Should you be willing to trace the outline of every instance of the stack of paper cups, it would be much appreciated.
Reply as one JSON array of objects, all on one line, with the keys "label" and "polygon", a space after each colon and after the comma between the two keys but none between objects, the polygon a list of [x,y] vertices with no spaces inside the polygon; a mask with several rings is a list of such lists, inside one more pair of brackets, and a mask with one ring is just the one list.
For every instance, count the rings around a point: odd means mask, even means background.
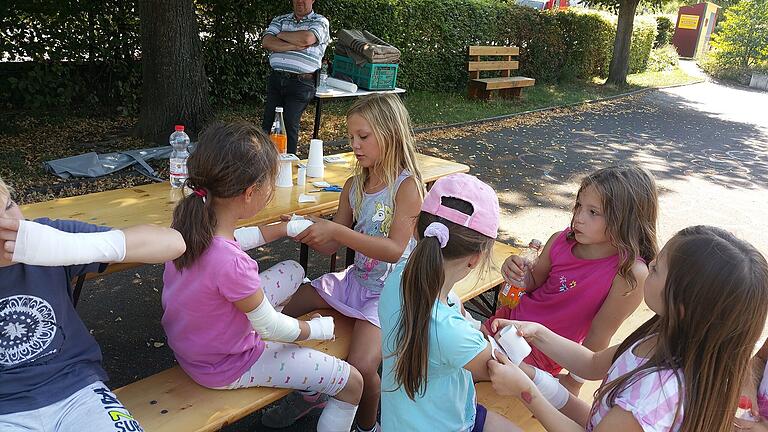
[{"label": "stack of paper cups", "polygon": [[292,161],[279,161],[279,167],[278,174],[276,180],[276,187],[293,187],[292,174]]},{"label": "stack of paper cups", "polygon": [[309,156],[307,166],[307,177],[320,178],[324,177],[323,152],[323,141],[318,139],[313,139],[310,141]]}]

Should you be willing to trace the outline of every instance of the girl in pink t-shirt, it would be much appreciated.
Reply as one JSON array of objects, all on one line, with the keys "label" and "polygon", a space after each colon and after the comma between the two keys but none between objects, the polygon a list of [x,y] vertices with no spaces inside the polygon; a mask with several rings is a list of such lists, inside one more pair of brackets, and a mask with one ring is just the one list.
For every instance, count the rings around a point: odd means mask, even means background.
[{"label": "girl in pink t-shirt", "polygon": [[297,389],[330,395],[317,426],[317,431],[337,431],[351,428],[362,390],[362,377],[356,369],[344,361],[321,352],[293,344],[297,340],[333,338],[333,318],[316,315],[309,321],[301,321],[278,312],[303,281],[304,271],[296,262],[283,262],[259,274],[258,264],[242,250],[291,234],[297,235],[296,222],[282,222],[257,228],[235,229],[240,220],[253,218],[273,197],[279,154],[262,130],[248,123],[212,125],[201,135],[196,150],[188,159],[189,178],[186,185],[194,191],[179,203],[174,211],[172,227],[181,233],[188,245],[185,254],[165,266],[162,300],[164,311],[162,321],[169,343],[180,365],[190,377],[203,386],[221,390],[258,386]]},{"label": "girl in pink t-shirt", "polygon": [[493,388],[499,393],[519,397],[548,431],[640,432],[731,432],[742,383],[747,374],[752,349],[760,336],[768,311],[768,262],[753,246],[722,229],[696,225],[678,232],[651,263],[644,288],[644,301],[656,315],[643,324],[619,345],[595,352],[560,336],[538,323],[498,320],[493,325],[495,329],[514,324],[519,333],[544,353],[570,370],[590,379],[604,379],[591,408],[577,398],[578,409],[568,418],[549,403],[545,395],[550,389],[540,390],[523,371],[499,353],[499,361],[488,361]]},{"label": "girl in pink t-shirt", "polygon": [[[515,255],[507,259],[502,268],[505,279],[512,284],[521,285],[522,278],[530,281],[518,305],[514,308],[500,307],[481,329],[487,334],[494,334],[491,325],[496,318],[538,322],[560,335],[596,351],[606,348],[621,323],[635,310],[642,300],[642,285],[648,271],[645,263],[653,259],[657,251],[656,233],[657,191],[654,179],[646,170],[636,166],[615,166],[598,170],[583,179],[577,195],[570,227],[551,236],[529,277],[523,277],[524,259]],[[553,375],[557,375],[561,369],[560,365],[535,348],[525,362]],[[577,396],[583,379],[571,374],[560,379],[571,393]]]}]

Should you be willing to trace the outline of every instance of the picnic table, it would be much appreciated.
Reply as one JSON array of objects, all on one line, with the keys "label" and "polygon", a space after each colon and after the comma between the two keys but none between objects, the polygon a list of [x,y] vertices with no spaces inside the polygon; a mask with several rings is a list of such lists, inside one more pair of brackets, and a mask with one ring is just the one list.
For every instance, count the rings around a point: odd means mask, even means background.
[{"label": "picnic table", "polygon": [[322,105],[324,100],[329,100],[362,96],[375,93],[382,93],[401,94],[406,92],[406,90],[399,88],[388,90],[371,90],[359,89],[355,92],[350,92],[331,87],[324,90],[317,90],[315,96],[315,114],[312,139],[316,139],[319,138],[319,132],[321,124],[321,119]]},{"label": "picnic table", "polygon": [[[26,218],[32,219],[43,217],[54,219],[72,219],[98,225],[120,228],[141,224],[153,224],[170,227],[174,208],[183,195],[182,189],[172,189],[168,181],[59,199],[20,206]],[[318,201],[307,203],[298,203],[299,194],[315,189],[311,182],[318,179],[308,178],[306,186],[295,186],[296,178],[294,169],[294,186],[290,188],[277,188],[274,198],[265,208],[252,218],[239,221],[239,226],[254,226],[272,223],[280,220],[281,215],[292,214],[326,216],[337,212],[340,193],[336,192],[312,193]],[[417,154],[422,171],[423,179],[427,184],[449,174],[469,172],[469,167],[463,164],[426,155]],[[343,163],[326,164],[323,181],[340,186],[353,174],[354,156],[351,151],[337,155],[344,159]],[[72,295],[76,301],[85,280],[134,267],[140,265],[132,263],[111,264],[104,273],[81,276],[77,281]],[[308,247],[302,243],[300,261],[306,269],[308,257]]]}]

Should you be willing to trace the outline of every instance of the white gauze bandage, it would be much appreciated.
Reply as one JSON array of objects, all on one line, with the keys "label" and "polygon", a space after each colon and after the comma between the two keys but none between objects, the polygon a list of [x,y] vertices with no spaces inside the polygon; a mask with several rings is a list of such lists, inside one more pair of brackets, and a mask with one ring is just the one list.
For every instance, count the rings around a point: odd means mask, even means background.
[{"label": "white gauze bandage", "polygon": [[286,228],[287,234],[291,238],[295,237],[312,225],[313,223],[312,221],[308,220],[301,216],[294,215],[288,223]]},{"label": "white gauze bandage", "polygon": [[[272,305],[264,298],[260,305],[246,314],[252,326],[259,334],[264,339],[282,342],[294,342],[299,336],[301,331],[298,320],[276,311]],[[307,322],[309,326],[309,334],[308,339],[325,340],[334,338],[334,323],[332,317],[320,317],[314,318]]]},{"label": "white gauze bandage", "polygon": [[329,340],[334,338],[334,329],[335,327],[333,317],[316,317],[308,321],[310,331],[308,339],[319,340]]},{"label": "white gauze bandage", "polygon": [[533,381],[536,386],[542,394],[542,396],[546,399],[558,410],[564,407],[569,398],[569,392],[558,380],[550,374],[544,371],[534,367],[535,373]]},{"label": "white gauze bandage", "polygon": [[240,244],[242,250],[246,251],[260,246],[264,245],[266,242],[259,227],[242,227],[235,230],[234,233],[235,240]]},{"label": "white gauze bandage", "polygon": [[125,234],[119,230],[90,233],[68,233],[49,226],[31,221],[21,220],[16,240],[12,261],[20,263],[43,266],[61,266],[100,263],[122,262],[126,255],[126,243]]},{"label": "white gauze bandage", "polygon": [[252,326],[259,334],[264,339],[282,342],[294,342],[299,337],[300,333],[299,321],[293,318],[276,311],[265,297],[259,306],[246,314]]},{"label": "white gauze bandage", "polygon": [[330,398],[327,402],[319,419],[316,428],[317,432],[345,432],[351,429],[358,406],[334,398]]}]

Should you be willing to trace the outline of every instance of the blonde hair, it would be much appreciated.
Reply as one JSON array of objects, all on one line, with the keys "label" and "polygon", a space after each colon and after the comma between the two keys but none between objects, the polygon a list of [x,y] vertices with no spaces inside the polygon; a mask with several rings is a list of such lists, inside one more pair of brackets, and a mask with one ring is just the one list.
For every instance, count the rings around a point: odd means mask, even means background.
[{"label": "blonde hair", "polygon": [[[370,126],[378,144],[381,156],[373,168],[382,175],[386,185],[392,195],[397,176],[406,169],[416,181],[420,197],[424,198],[425,192],[422,175],[416,158],[415,143],[410,117],[407,110],[398,97],[390,94],[372,94],[356,100],[347,113],[347,118],[354,114],[361,116]],[[361,167],[358,161],[355,167],[352,182],[354,189],[354,216],[356,220],[362,204],[365,183],[370,176],[369,168]]]},{"label": "blonde hair", "polygon": [[13,192],[13,190],[10,186],[6,184],[2,178],[1,176],[0,179],[0,194],[6,195],[6,196],[10,197]]}]

